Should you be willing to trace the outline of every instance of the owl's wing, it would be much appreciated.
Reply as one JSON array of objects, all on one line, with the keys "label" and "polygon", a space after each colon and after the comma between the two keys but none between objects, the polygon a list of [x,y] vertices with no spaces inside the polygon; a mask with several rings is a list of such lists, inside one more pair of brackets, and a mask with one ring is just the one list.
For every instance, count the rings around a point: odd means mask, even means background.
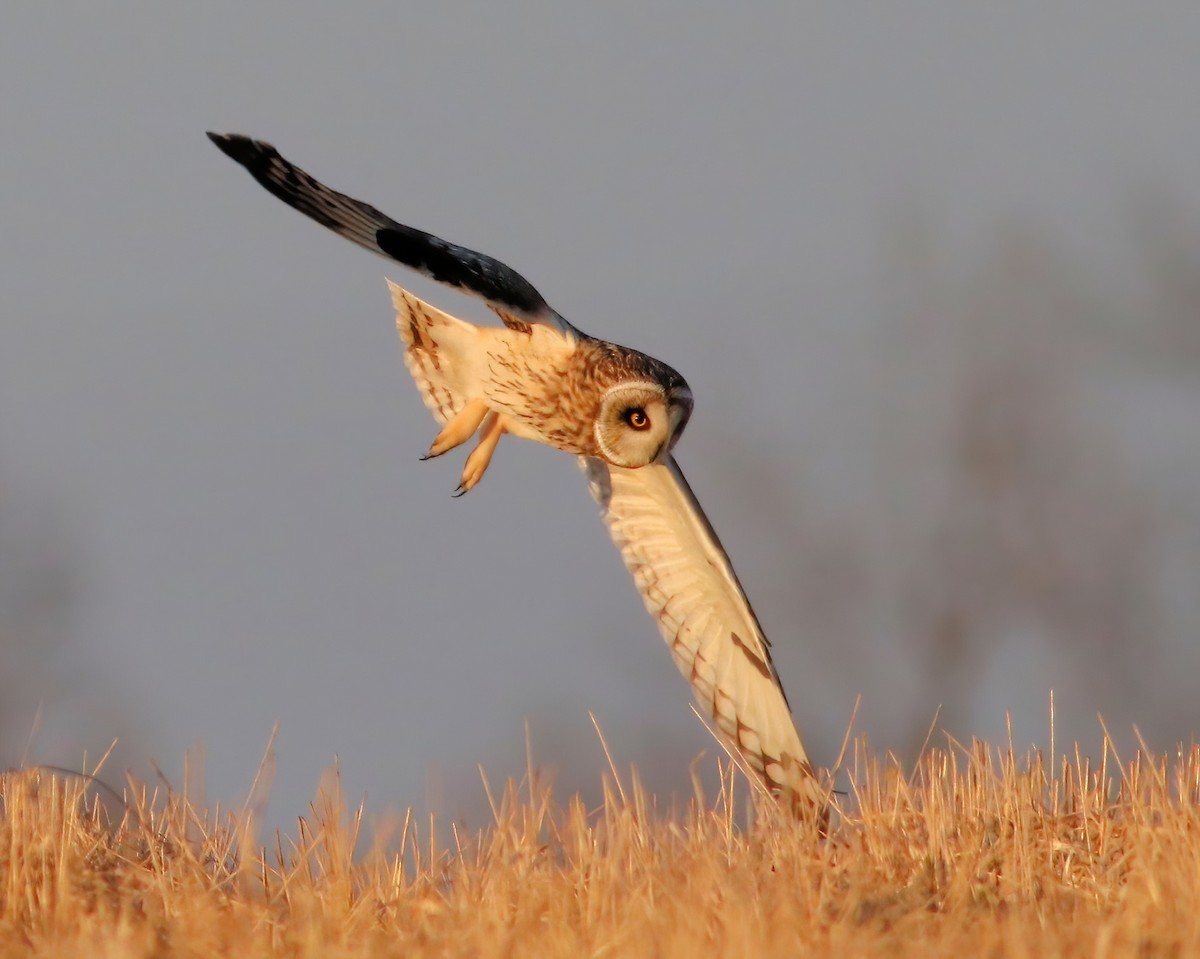
[{"label": "owl's wing", "polygon": [[681,672],[688,678],[703,712],[773,792],[801,812],[823,814],[827,798],[810,765],[769,652],[769,644],[721,544],[673,457],[638,469],[618,468],[595,458],[579,458],[593,496],[602,507],[602,517],[651,615],[657,622]]},{"label": "owl's wing", "polygon": [[243,166],[264,188],[290,206],[338,234],[371,251],[397,261],[433,279],[483,298],[507,325],[520,328],[532,323],[545,323],[577,337],[582,334],[548,305],[542,296],[522,275],[497,259],[395,221],[372,206],[330,188],[283,157],[271,144],[238,134],[207,133],[208,137],[227,155]]}]

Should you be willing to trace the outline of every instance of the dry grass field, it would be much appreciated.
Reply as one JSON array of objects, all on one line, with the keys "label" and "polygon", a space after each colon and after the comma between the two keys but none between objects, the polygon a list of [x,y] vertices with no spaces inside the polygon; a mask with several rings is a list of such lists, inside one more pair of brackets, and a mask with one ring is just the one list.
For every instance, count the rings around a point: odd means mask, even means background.
[{"label": "dry grass field", "polygon": [[108,818],[96,787],[84,778],[36,770],[9,772],[0,781],[0,956],[407,956],[1115,956],[1200,955],[1200,750],[1195,745],[1168,756],[1117,757],[1109,746],[1092,765],[1076,753],[1048,768],[1037,753],[1021,756],[984,744],[927,751],[909,771],[859,742],[843,775],[851,784],[825,838],[766,809],[747,808],[739,788],[671,810],[659,809],[630,776],[608,779],[603,805],[588,810],[576,798],[559,801],[535,779],[491,795],[495,821],[478,831],[408,818],[366,837],[365,813],[344,806],[332,778],[291,835],[257,839],[251,813],[199,810],[171,791],[128,787],[124,813]]}]

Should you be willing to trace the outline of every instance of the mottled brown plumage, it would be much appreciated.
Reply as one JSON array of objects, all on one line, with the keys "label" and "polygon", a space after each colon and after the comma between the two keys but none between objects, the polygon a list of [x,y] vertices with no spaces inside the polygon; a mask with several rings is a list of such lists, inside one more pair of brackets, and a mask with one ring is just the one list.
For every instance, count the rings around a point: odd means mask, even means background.
[{"label": "mottled brown plumage", "polygon": [[[636,351],[541,324],[499,328],[474,326],[443,312],[389,282],[397,315],[397,328],[406,346],[405,359],[430,410],[445,427],[431,445],[429,456],[437,456],[464,442],[483,425],[487,413],[495,414],[492,429],[541,442],[563,451],[632,467],[644,466],[667,454],[685,427],[692,408],[691,390],[679,374],[662,363]],[[478,483],[490,460],[490,453],[470,460],[459,487],[464,493]],[[623,420],[632,409],[647,419],[638,429]]]}]

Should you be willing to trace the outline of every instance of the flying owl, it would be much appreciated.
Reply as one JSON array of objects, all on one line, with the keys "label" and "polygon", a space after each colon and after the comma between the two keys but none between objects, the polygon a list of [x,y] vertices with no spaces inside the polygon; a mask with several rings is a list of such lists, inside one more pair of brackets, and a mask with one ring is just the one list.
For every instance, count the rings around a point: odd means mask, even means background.
[{"label": "flying owl", "polygon": [[457,496],[479,483],[503,434],[508,433],[576,454],[610,533],[645,603],[710,723],[780,802],[804,817],[824,816],[826,795],[807,758],[770,653],[769,643],[721,544],[671,453],[690,417],[694,400],[685,379],[670,366],[637,351],[586,335],[554,310],[525,278],[498,260],[397,222],[371,206],[329,188],[281,156],[272,145],[240,135],[208,133],[210,139],[276,197],[345,238],[441,282],[482,298],[503,322],[503,327],[480,327],[448,315],[389,281],[408,368],[440,428],[425,458],[436,457],[477,436],[461,474]]}]

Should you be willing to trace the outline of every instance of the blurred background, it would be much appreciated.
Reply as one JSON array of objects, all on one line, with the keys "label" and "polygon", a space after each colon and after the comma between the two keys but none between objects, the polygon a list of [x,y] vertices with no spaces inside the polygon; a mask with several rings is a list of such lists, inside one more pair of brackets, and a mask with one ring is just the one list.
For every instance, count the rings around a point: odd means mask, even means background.
[{"label": "blurred background", "polygon": [[689,794],[692,757],[716,752],[602,525],[572,457],[510,439],[477,491],[453,501],[461,458],[418,463],[435,431],[402,365],[384,275],[470,320],[488,317],[477,304],[358,249],[284,207],[204,139],[205,129],[252,133],[331,184],[414,225],[493,254],[521,270],[580,328],[665,359],[690,379],[698,406],[678,454],[757,607],[814,762],[832,764],[860,695],[855,732],[912,759],[940,706],[936,739],[986,737],[1047,745],[1053,689],[1058,742],[1098,753],[1100,712],[1121,745],[1190,743],[1200,726],[1200,37],[1200,9],[1123,4],[603,4],[215,3],[183,6],[130,2],[115,5],[19,4],[6,12],[0,51],[0,762],[90,763],[119,740],[104,776],[119,785],[126,769],[180,783],[185,752],[203,766],[209,800],[244,798],[276,722],[269,817],[290,822],[336,757],[349,795],[376,811],[413,805],[482,817],[481,763],[493,782],[524,773],[526,721],[535,762],[595,798],[606,762],[587,713],[593,711],[619,764],[634,762],[661,797]]}]

